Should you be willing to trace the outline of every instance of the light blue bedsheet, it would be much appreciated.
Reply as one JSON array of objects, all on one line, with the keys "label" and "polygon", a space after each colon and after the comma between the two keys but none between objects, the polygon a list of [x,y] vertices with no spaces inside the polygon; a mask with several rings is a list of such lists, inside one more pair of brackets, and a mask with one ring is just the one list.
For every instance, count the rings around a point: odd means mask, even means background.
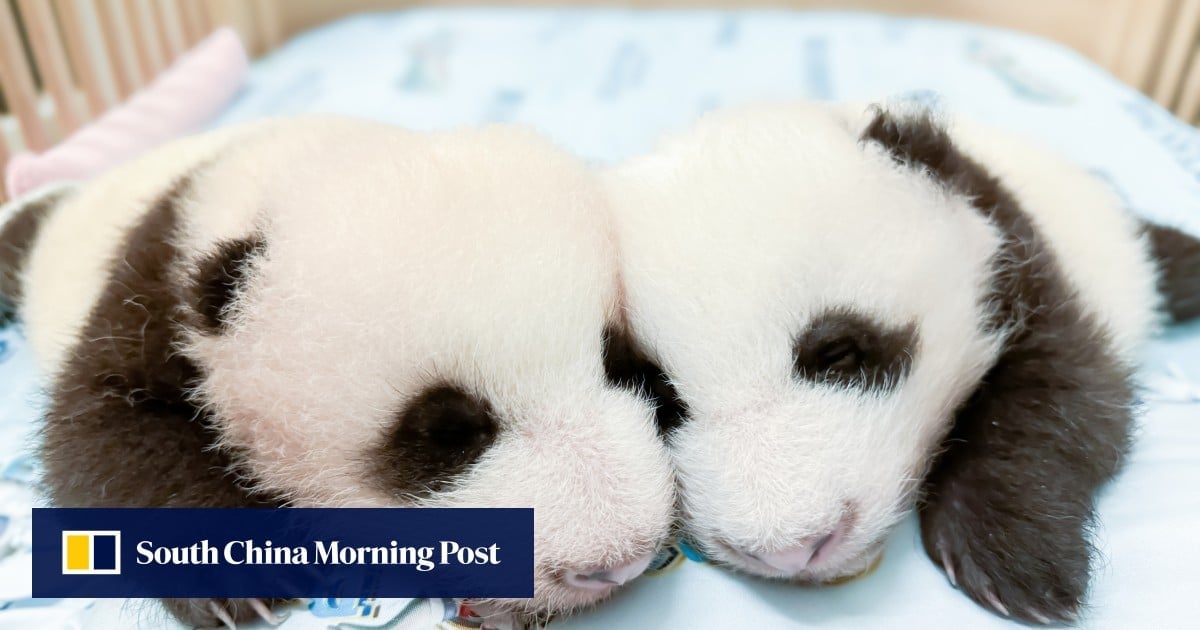
[{"label": "light blue bedsheet", "polygon": [[[1030,36],[954,23],[863,14],[746,11],[634,12],[614,10],[445,10],[441,8],[349,18],[301,36],[254,65],[250,84],[215,124],[288,113],[331,112],[369,117],[421,129],[500,121],[532,124],[586,158],[606,163],[651,148],[660,133],[678,128],[712,107],[764,98],[805,97],[842,100],[901,98],[934,102],[984,121],[1038,135],[1111,182],[1136,212],[1200,233],[1200,134],[1070,50]],[[1140,437],[1126,471],[1101,500],[1100,561],[1086,628],[1200,628],[1193,606],[1200,583],[1200,326],[1171,331],[1147,348],[1141,376],[1146,407]],[[894,537],[878,572],[842,587],[814,590],[738,577],[690,559],[644,579],[600,610],[553,625],[564,628],[696,627],[955,628],[1016,627],[984,612],[951,588],[920,550],[915,524],[910,518]],[[0,627],[127,627],[136,620],[157,624],[163,616],[134,602],[30,601],[29,519],[34,463],[26,446],[39,408],[31,360],[16,329],[0,330]],[[444,614],[438,602],[337,602],[295,612],[284,628],[321,628],[338,621],[364,626],[416,627]],[[376,618],[335,616],[372,609],[381,610]]]}]

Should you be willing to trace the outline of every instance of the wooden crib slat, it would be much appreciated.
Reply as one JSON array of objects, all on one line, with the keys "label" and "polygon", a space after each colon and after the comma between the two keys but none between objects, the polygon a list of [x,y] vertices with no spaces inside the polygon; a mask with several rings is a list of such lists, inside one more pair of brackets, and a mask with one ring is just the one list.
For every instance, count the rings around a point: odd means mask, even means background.
[{"label": "wooden crib slat", "polygon": [[194,0],[178,0],[175,5],[179,15],[186,47],[190,48],[196,44],[204,35],[202,23],[202,17],[198,14],[199,8],[197,4]]},{"label": "wooden crib slat", "polygon": [[93,0],[93,7],[98,17],[105,45],[113,70],[119,98],[126,98],[139,88],[144,82],[140,66],[136,58],[128,21],[125,15],[123,3],[119,0]]},{"label": "wooden crib slat", "polygon": [[106,56],[102,46],[98,46],[95,38],[94,25],[85,19],[79,0],[57,0],[57,7],[65,35],[64,40],[71,63],[84,90],[90,118],[98,117],[115,102],[111,86],[106,84],[110,81],[106,68],[111,62]]},{"label": "wooden crib slat", "polygon": [[143,3],[144,9],[151,25],[152,38],[155,46],[159,53],[164,65],[169,65],[175,56],[175,52],[171,49],[171,43],[167,31],[166,19],[163,14],[163,3],[159,1],[152,1],[148,3]]},{"label": "wooden crib slat", "polygon": [[167,66],[185,51],[185,47],[182,33],[178,20],[178,8],[176,2],[164,2],[160,0],[151,0],[150,6],[154,19],[154,23],[159,36],[159,45],[162,52]]},{"label": "wooden crib slat", "polygon": [[1158,74],[1153,87],[1152,97],[1163,106],[1169,109],[1174,105],[1179,95],[1179,90],[1192,52],[1200,34],[1200,0],[1181,0],[1181,5],[1173,19],[1174,24],[1167,38],[1167,45]]},{"label": "wooden crib slat", "polygon": [[206,0],[210,19],[214,26],[228,26],[237,31],[247,51],[252,57],[262,53],[260,38],[254,19],[254,5],[244,0]]},{"label": "wooden crib slat", "polygon": [[49,145],[49,138],[37,111],[38,95],[20,38],[16,18],[11,5],[6,1],[0,3],[0,85],[3,89],[9,106],[19,122],[23,139],[27,147],[36,151],[45,150]]},{"label": "wooden crib slat", "polygon": [[1192,124],[1200,123],[1200,47],[1193,45],[1189,68],[1181,86],[1178,106],[1175,111],[1180,118]]},{"label": "wooden crib slat", "polygon": [[281,15],[278,0],[254,0],[254,20],[262,53],[268,52],[278,47],[283,42]]},{"label": "wooden crib slat", "polygon": [[1137,12],[1136,0],[1119,0],[1112,3],[1108,11],[1100,13],[1097,17],[1095,29],[1102,34],[1097,38],[1096,51],[1093,58],[1100,62],[1104,67],[1115,74],[1119,74],[1117,70],[1126,39],[1134,21],[1134,16]]},{"label": "wooden crib slat", "polygon": [[199,31],[201,39],[213,31],[216,27],[208,0],[182,0],[191,6],[195,14],[197,27]]},{"label": "wooden crib slat", "polygon": [[151,81],[162,68],[153,31],[153,21],[147,16],[146,5],[138,0],[126,0],[122,3],[128,27],[127,34],[133,44],[139,69],[142,79],[140,87]]},{"label": "wooden crib slat", "polygon": [[1144,91],[1149,89],[1159,64],[1164,45],[1160,34],[1168,28],[1174,7],[1173,0],[1162,0],[1155,2],[1141,1],[1130,3],[1134,8],[1132,14],[1128,16],[1127,30],[1120,45],[1120,54],[1111,67],[1117,76],[1137,89]]},{"label": "wooden crib slat", "polygon": [[155,2],[156,13],[162,20],[162,33],[167,36],[167,49],[170,54],[170,60],[174,61],[190,47],[184,34],[184,17],[182,17],[182,8],[178,1],[173,2]]},{"label": "wooden crib slat", "polygon": [[62,44],[62,38],[57,27],[52,5],[44,0],[17,0],[23,15],[33,54],[45,88],[49,93],[55,105],[55,118],[59,132],[64,136],[81,126],[84,120],[78,111],[74,83]]}]

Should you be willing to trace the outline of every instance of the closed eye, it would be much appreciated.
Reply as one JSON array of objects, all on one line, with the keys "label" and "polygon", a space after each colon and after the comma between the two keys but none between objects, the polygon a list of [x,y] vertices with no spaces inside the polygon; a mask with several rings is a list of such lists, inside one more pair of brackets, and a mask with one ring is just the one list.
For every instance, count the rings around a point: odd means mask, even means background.
[{"label": "closed eye", "polygon": [[855,369],[862,363],[863,358],[862,353],[857,344],[852,339],[838,339],[831,342],[826,343],[817,349],[818,369],[825,371],[831,370],[848,371]]},{"label": "closed eye", "polygon": [[908,373],[917,349],[918,341],[915,324],[888,326],[848,308],[830,310],[813,319],[805,329],[793,341],[793,373],[796,378],[809,382],[870,390],[887,390],[896,386]]},{"label": "closed eye", "polygon": [[380,474],[388,490],[411,494],[438,488],[465,471],[483,455],[495,440],[499,430],[499,424],[491,405],[484,399],[454,385],[440,384],[429,388],[414,398],[395,416],[394,425],[379,450]]}]

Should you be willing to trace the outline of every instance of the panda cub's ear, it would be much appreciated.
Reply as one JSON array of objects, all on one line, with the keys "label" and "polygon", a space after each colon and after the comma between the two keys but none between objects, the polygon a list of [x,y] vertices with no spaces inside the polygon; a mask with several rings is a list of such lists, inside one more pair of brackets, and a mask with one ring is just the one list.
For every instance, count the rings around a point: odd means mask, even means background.
[{"label": "panda cub's ear", "polygon": [[865,144],[874,144],[881,148],[898,164],[928,172],[933,179],[946,185],[957,193],[970,195],[979,183],[971,181],[970,175],[981,171],[965,154],[958,149],[944,123],[938,120],[935,114],[927,108],[913,108],[902,111],[891,111],[879,105],[872,105],[869,110],[871,117],[861,133],[859,140]]},{"label": "panda cub's ear", "polygon": [[874,105],[869,108],[871,119],[861,133],[861,139],[865,142],[874,142],[887,151],[897,162],[908,165],[918,165],[938,171],[953,152],[948,133],[941,124],[936,121],[932,112],[926,109],[915,109],[904,112],[894,112],[879,105]]},{"label": "panda cub's ear", "polygon": [[21,279],[41,228],[53,209],[72,195],[75,189],[73,184],[57,186],[25,197],[0,208],[0,327],[15,320],[23,291]]},{"label": "panda cub's ear", "polygon": [[234,303],[249,281],[253,265],[265,253],[266,243],[261,235],[254,234],[243,238],[223,241],[199,263],[197,272],[194,278],[194,307],[200,318],[202,328],[211,335],[223,332],[232,318]]}]

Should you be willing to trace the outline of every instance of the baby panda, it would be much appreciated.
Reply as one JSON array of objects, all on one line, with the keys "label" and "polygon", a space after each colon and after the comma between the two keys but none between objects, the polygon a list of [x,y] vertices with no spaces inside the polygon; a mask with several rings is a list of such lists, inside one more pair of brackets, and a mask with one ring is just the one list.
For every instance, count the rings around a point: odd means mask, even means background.
[{"label": "baby panda", "polygon": [[[17,308],[50,390],[41,450],[49,494],[56,506],[301,507],[532,507],[536,510],[534,599],[468,602],[484,618],[534,621],[596,603],[644,570],[671,526],[675,487],[668,455],[655,430],[653,404],[611,379],[605,357],[628,345],[622,323],[614,231],[599,183],[583,165],[529,131],[501,126],[422,134],[370,122],[320,117],[270,121],[179,141],[81,186],[54,191],[14,204],[0,234],[6,270],[3,288]],[[166,607],[186,624],[212,625],[273,617],[271,600],[167,600]]]},{"label": "baby panda", "polygon": [[708,557],[750,574],[811,582],[829,582],[865,571],[876,561],[888,532],[915,506],[919,507],[926,553],[968,597],[1004,616],[1031,623],[1068,622],[1076,617],[1086,594],[1093,551],[1088,542],[1096,490],[1116,473],[1129,446],[1134,400],[1132,374],[1137,346],[1160,324],[1160,305],[1177,322],[1200,315],[1200,243],[1178,230],[1140,222],[1123,212],[1107,186],[1035,143],[965,123],[946,125],[930,113],[795,103],[754,105],[712,113],[650,154],[617,165],[603,175],[618,221],[628,316],[640,368],[626,370],[626,381],[664,400],[657,413],[676,467],[682,527]]}]

